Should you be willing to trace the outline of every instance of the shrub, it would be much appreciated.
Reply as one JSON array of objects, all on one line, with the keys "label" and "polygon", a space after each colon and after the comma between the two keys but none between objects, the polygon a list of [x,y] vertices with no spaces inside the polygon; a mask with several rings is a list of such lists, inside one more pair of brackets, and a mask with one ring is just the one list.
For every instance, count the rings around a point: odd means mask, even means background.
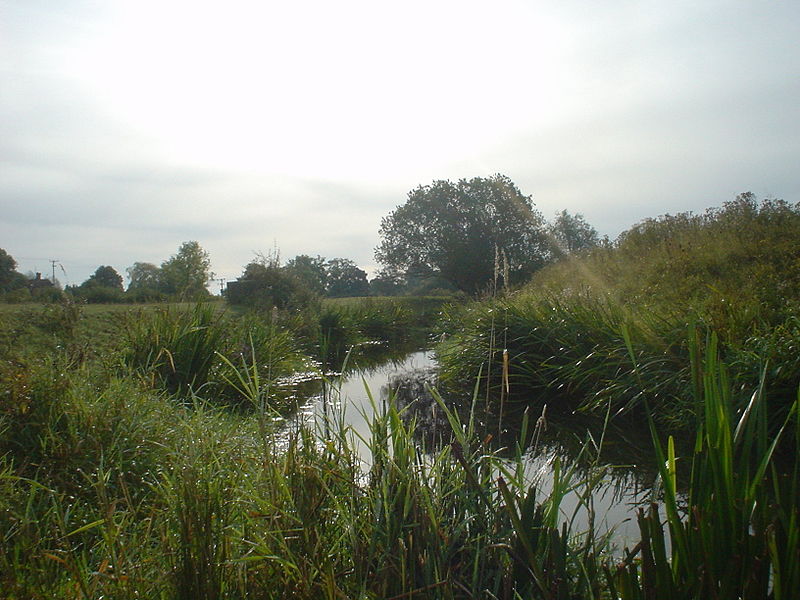
[{"label": "shrub", "polygon": [[268,310],[274,307],[283,310],[287,309],[301,310],[314,302],[316,298],[315,294],[295,276],[291,272],[281,268],[275,264],[254,262],[247,266],[243,275],[236,281],[229,283],[225,295],[230,304]]}]

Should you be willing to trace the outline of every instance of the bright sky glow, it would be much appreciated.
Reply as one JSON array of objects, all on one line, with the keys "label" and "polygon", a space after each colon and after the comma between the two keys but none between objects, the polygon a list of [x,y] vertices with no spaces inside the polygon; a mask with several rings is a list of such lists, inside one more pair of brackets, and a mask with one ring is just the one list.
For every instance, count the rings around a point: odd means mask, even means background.
[{"label": "bright sky glow", "polygon": [[[62,58],[64,73],[87,87],[100,111],[150,137],[168,160],[239,171],[343,179],[359,178],[382,179],[411,165],[446,164],[454,157],[474,151],[557,109],[552,103],[558,89],[559,39],[544,19],[527,21],[485,5],[476,11],[461,3],[412,2],[391,6],[373,2],[328,2],[238,3],[156,2],[123,6],[109,16],[110,29],[92,32]],[[507,56],[527,56],[525,78],[520,80],[517,61],[508,61]]]},{"label": "bright sky glow", "polygon": [[800,6],[795,3],[701,2],[458,1],[367,2],[358,0],[277,2],[248,0],[200,1],[0,0],[0,231],[2,247],[18,259],[20,270],[49,271],[49,257],[62,260],[70,283],[79,283],[103,263],[122,272],[135,261],[162,262],[185,240],[195,239],[210,252],[216,273],[235,278],[255,252],[278,246],[286,260],[299,253],[351,258],[371,270],[380,219],[404,201],[408,190],[436,179],[508,174],[549,219],[562,208],[582,214],[603,233],[613,236],[646,216],[717,206],[744,190],[798,202],[798,151],[800,147]]}]

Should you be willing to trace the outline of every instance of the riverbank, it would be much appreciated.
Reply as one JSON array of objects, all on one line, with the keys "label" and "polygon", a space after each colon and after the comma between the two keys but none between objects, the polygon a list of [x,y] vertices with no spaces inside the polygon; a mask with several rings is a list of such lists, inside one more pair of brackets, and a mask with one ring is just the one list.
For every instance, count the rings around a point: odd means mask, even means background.
[{"label": "riverbank", "polygon": [[441,327],[445,340],[438,348],[445,383],[471,388],[479,372],[481,391],[494,402],[529,405],[536,412],[546,403],[550,411],[631,416],[644,425],[650,417],[665,431],[694,431],[702,415],[696,385],[711,338],[731,377],[733,411],[744,409],[753,388],[763,381],[773,397],[770,420],[775,428],[785,419],[800,386],[800,358],[795,350],[800,344],[800,275],[796,266],[800,257],[800,207],[780,201],[762,201],[743,196],[703,215],[681,214],[650,219],[622,234],[617,242],[562,260],[538,272],[524,288],[451,309]]},{"label": "riverbank", "polygon": [[[797,471],[784,471],[764,430],[771,391],[755,385],[749,410],[737,415],[729,409],[730,384],[716,354],[706,347],[696,384],[705,417],[690,455],[678,457],[670,439],[654,449],[653,463],[663,484],[660,519],[644,511],[628,553],[612,555],[600,528],[578,526],[565,499],[571,490],[582,511],[597,514],[592,494],[605,475],[591,466],[611,445],[603,434],[581,440],[582,461],[552,460],[552,485],[532,489],[522,444],[497,450],[470,411],[462,418],[437,402],[450,434],[438,448],[420,448],[415,419],[406,419],[396,404],[379,402],[355,445],[352,428],[334,414],[327,429],[298,424],[287,438],[272,427],[274,380],[293,369],[293,333],[280,318],[218,332],[219,314],[199,307],[179,315],[152,314],[109,335],[120,347],[87,352],[67,313],[57,329],[49,319],[20,325],[40,328],[36,351],[4,355],[0,474],[0,519],[5,536],[0,559],[0,587],[8,597],[318,598],[481,597],[646,597],[666,588],[696,599],[722,593],[787,599],[798,586]],[[547,421],[530,412],[519,422],[522,441],[542,430]],[[796,427],[785,427],[782,442],[800,449]],[[131,337],[150,341],[133,361]],[[220,352],[227,360],[205,369],[202,359]],[[247,352],[226,354],[244,340]],[[694,509],[688,516],[680,507],[687,498]],[[686,565],[703,565],[701,578]],[[671,554],[659,549],[670,539]]]}]

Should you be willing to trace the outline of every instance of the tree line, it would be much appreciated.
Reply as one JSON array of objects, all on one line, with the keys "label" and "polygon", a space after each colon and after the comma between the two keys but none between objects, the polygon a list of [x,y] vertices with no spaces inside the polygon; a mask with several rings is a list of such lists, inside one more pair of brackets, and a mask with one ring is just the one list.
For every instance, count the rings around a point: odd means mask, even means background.
[{"label": "tree line", "polygon": [[38,273],[34,276],[26,276],[16,271],[17,263],[7,251],[0,249],[0,294],[6,301],[45,300],[57,300],[65,294],[81,300],[96,303],[161,301],[174,298],[192,299],[209,294],[205,287],[212,276],[209,255],[196,241],[183,242],[175,254],[159,266],[144,262],[137,262],[127,270],[130,281],[126,292],[123,278],[112,266],[102,265],[86,280],[78,285],[67,285],[63,291],[59,289],[58,282],[42,278]]},{"label": "tree line", "polygon": [[[350,259],[299,255],[282,265],[278,252],[257,256],[245,266],[242,275],[228,284],[223,293],[232,304],[276,306],[280,308],[303,306],[315,297],[420,294],[436,295],[460,293],[475,296],[501,285],[507,287],[524,283],[536,271],[562,257],[611,242],[601,240],[596,230],[580,215],[563,210],[549,223],[535,207],[530,196],[524,195],[508,177],[499,174],[484,178],[462,179],[456,182],[438,180],[410,191],[406,200],[381,221],[375,257],[382,269],[372,279]],[[210,295],[207,288],[213,276],[210,257],[197,241],[186,241],[162,265],[138,261],[126,270],[130,282],[125,290],[123,278],[112,266],[102,265],[83,283],[66,287],[65,292],[86,302],[141,302],[201,299]],[[59,293],[55,290],[36,289],[30,280],[15,271],[16,261],[0,248],[0,293],[8,300],[22,300],[28,295],[46,297]]]}]

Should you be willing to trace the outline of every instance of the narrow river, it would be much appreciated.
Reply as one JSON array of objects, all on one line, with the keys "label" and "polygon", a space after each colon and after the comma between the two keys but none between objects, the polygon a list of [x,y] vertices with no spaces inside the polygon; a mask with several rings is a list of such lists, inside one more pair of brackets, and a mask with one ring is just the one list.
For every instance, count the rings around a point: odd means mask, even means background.
[{"label": "narrow river", "polygon": [[[387,361],[376,367],[354,371],[327,386],[324,392],[311,396],[287,422],[286,428],[296,428],[300,422],[322,429],[330,416],[340,414],[350,430],[366,469],[372,460],[369,451],[360,438],[366,438],[370,431],[368,422],[373,412],[373,406],[381,407],[395,390],[398,381],[430,374],[437,364],[431,351],[412,352],[400,360]],[[650,499],[654,476],[629,463],[642,452],[629,449],[630,440],[618,432],[607,431],[603,438],[603,448],[611,449],[601,461],[590,461],[593,468],[602,470],[602,475],[591,491],[595,530],[600,534],[613,530],[612,538],[619,551],[625,546],[631,546],[640,539],[635,517],[636,510]],[[537,487],[542,498],[551,493],[553,486],[554,463],[560,459],[562,472],[576,466],[576,482],[587,476],[586,456],[581,454],[588,430],[577,424],[565,430],[552,422],[535,443],[526,448],[523,459],[526,479]],[[565,496],[561,506],[563,519],[572,523],[571,530],[580,533],[588,528],[591,518],[586,506],[586,487],[579,485]]]}]

